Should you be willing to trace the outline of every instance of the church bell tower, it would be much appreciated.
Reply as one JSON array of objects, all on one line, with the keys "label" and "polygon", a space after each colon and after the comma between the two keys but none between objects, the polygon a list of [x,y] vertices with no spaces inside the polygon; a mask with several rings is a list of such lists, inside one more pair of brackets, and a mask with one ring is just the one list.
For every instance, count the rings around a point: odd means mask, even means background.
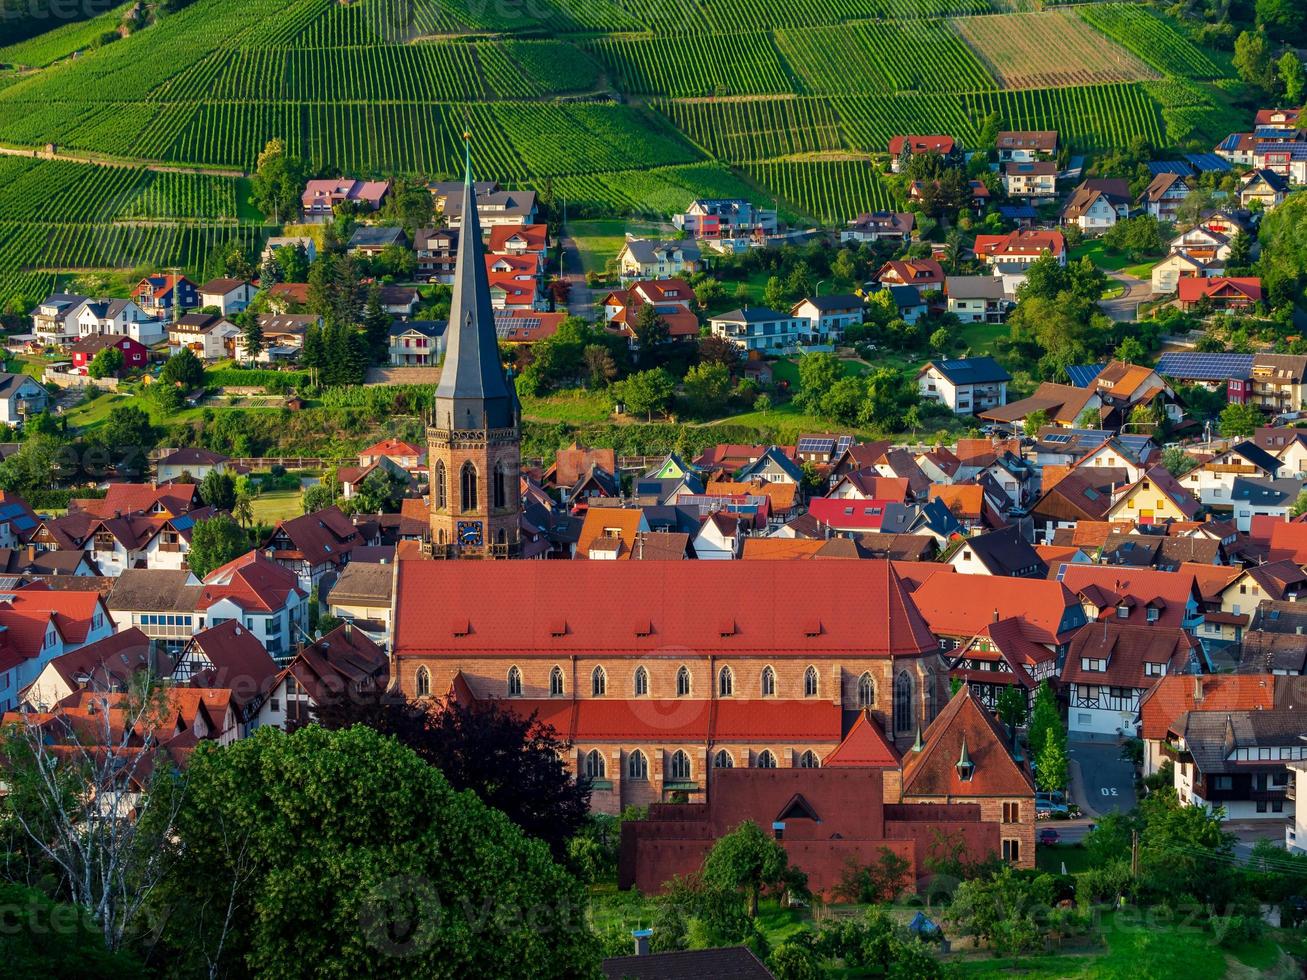
[{"label": "church bell tower", "polygon": [[521,498],[519,483],[520,451],[520,402],[501,362],[485,263],[470,157],[470,145],[467,141],[460,230],[445,353],[427,437],[429,475],[431,547],[434,557],[458,558],[515,557],[519,550]]}]

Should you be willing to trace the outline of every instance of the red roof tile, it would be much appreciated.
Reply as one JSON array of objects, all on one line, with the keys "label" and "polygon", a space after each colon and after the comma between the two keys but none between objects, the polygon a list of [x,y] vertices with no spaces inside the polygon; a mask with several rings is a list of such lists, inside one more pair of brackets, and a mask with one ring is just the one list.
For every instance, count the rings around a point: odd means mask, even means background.
[{"label": "red roof tile", "polygon": [[1200,675],[1169,674],[1162,678],[1145,694],[1140,703],[1141,736],[1146,739],[1163,739],[1171,725],[1183,714],[1191,710],[1224,711],[1270,709],[1275,706],[1275,678],[1268,674],[1234,674]]},{"label": "red roof tile", "polygon": [[[904,799],[925,797],[1032,796],[1034,789],[1029,772],[1012,758],[1007,749],[1006,737],[999,725],[977,699],[968,685],[964,684],[922,735],[922,750],[909,749],[903,756],[902,794]],[[965,743],[967,755],[974,767],[971,779],[962,780],[957,767]]]},{"label": "red roof tile", "polygon": [[925,581],[913,594],[913,600],[933,632],[939,635],[971,638],[993,621],[1014,617],[1020,620],[1026,637],[1034,642],[1052,644],[1065,641],[1071,630],[1082,624],[1083,618],[1074,595],[1058,581],[977,575],[937,576]]},{"label": "red roof tile", "polygon": [[899,754],[882,729],[881,725],[868,710],[863,710],[840,744],[826,756],[822,763],[824,767],[840,766],[855,767],[898,767],[900,758]]},{"label": "red roof tile", "polygon": [[284,566],[273,561],[258,551],[252,551],[210,572],[204,580],[201,594],[196,606],[197,610],[205,610],[219,601],[229,599],[245,610],[258,610],[269,612],[282,609],[292,597],[304,597],[304,591],[299,588],[296,574]]}]

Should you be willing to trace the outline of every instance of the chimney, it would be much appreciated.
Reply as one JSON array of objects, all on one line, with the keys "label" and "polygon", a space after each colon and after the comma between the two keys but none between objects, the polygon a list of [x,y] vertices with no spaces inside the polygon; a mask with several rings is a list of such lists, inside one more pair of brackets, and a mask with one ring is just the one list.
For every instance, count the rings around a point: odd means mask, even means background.
[{"label": "chimney", "polygon": [[994,608],[993,613],[993,621],[997,623],[1000,621],[1000,616],[998,608]]},{"label": "chimney", "polygon": [[1194,675],[1193,701],[1197,704],[1201,703],[1204,695],[1203,688],[1203,679],[1201,675]]},{"label": "chimney", "polygon": [[352,621],[346,620],[344,624],[344,632],[347,637],[352,634]]},{"label": "chimney", "polygon": [[650,942],[653,930],[649,928],[632,930],[636,956],[646,956],[650,954]]}]

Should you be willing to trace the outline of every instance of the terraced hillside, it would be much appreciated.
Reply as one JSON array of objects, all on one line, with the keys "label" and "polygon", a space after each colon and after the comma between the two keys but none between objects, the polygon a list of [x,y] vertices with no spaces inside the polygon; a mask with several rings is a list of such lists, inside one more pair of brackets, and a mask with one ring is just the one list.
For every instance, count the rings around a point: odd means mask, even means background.
[{"label": "terraced hillside", "polygon": [[[233,177],[150,174],[149,166],[248,173],[265,141],[277,136],[324,173],[448,175],[458,169],[461,130],[474,132],[478,167],[485,176],[567,198],[570,213],[666,214],[697,193],[774,200],[791,216],[840,224],[858,211],[894,203],[873,159],[896,132],[947,132],[973,144],[991,113],[1013,128],[1051,128],[1085,151],[1118,144],[1139,133],[1160,144],[1223,135],[1212,82],[1229,76],[1228,64],[1193,45],[1172,20],[1138,4],[1112,3],[1047,13],[1026,12],[1027,0],[707,0],[674,6],[646,0],[533,0],[528,4],[443,0],[196,0],[190,6],[121,40],[102,43],[118,14],[64,27],[1,50],[0,93],[0,147],[37,150],[54,143],[62,157],[106,159],[121,166],[22,162],[82,207],[46,213],[28,181],[0,180],[0,301],[44,289],[56,269],[116,266],[135,260],[185,265],[227,237],[257,237],[262,223],[238,204]],[[101,188],[109,173],[136,192],[106,202]]]}]

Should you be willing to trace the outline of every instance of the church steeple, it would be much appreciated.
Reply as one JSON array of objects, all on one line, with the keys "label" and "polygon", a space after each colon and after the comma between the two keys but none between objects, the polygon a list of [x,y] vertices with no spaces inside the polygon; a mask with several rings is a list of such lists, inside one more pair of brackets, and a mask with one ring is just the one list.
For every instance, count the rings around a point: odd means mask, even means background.
[{"label": "church steeple", "polygon": [[449,322],[446,329],[446,354],[435,390],[433,417],[427,433],[432,554],[441,557],[514,557],[520,541],[520,407],[511,381],[502,367],[484,256],[470,156],[470,136],[467,140],[460,232]]},{"label": "church steeple", "polygon": [[462,213],[449,321],[446,330],[446,352],[440,379],[435,391],[435,426],[451,430],[508,428],[517,425],[519,411],[516,396],[501,364],[478,215],[470,154],[470,134],[465,134],[465,173],[461,205]]}]

